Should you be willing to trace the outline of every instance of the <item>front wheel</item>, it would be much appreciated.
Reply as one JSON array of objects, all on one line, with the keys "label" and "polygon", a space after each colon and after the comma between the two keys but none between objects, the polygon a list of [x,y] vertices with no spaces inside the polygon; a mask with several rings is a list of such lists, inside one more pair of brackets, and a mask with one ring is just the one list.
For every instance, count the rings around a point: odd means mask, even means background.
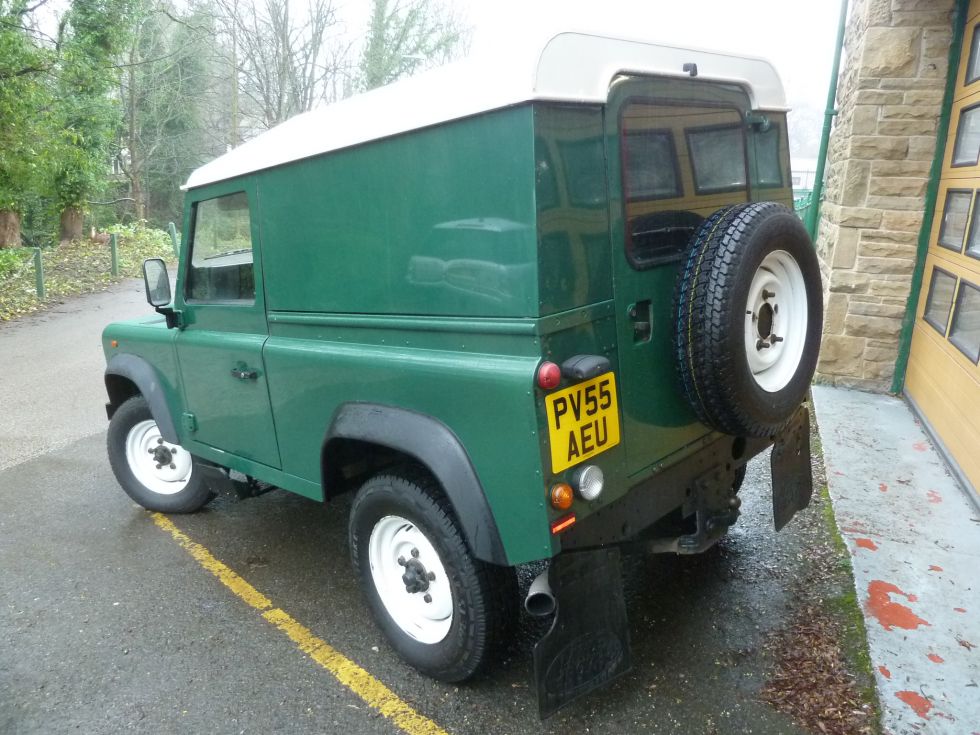
[{"label": "front wheel", "polygon": [[128,399],[115,411],[110,422],[107,437],[107,449],[111,467],[121,487],[135,502],[147,509],[167,513],[191,513],[204,506],[214,496],[196,460],[186,449],[164,439],[145,399],[138,395]]},{"label": "front wheel", "polygon": [[513,570],[484,563],[471,556],[453,514],[437,483],[424,472],[411,469],[374,476],[360,489],[351,509],[349,532],[353,567],[374,617],[394,649],[406,662],[426,675],[445,682],[459,682],[474,676],[501,646],[516,613],[516,582]]}]

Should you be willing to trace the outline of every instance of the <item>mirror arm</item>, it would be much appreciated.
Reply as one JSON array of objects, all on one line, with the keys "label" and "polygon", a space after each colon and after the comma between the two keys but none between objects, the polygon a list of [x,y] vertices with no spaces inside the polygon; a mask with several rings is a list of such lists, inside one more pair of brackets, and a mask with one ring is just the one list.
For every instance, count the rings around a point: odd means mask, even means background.
[{"label": "mirror arm", "polygon": [[179,328],[183,328],[184,325],[181,312],[168,305],[169,306],[155,306],[154,308],[156,312],[164,316],[167,328],[170,329]]}]

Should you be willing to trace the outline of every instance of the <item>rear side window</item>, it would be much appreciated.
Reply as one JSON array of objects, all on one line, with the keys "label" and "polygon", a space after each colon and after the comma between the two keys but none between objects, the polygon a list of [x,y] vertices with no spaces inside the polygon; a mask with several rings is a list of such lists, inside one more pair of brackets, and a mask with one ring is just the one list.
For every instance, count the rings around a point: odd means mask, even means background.
[{"label": "rear side window", "polygon": [[747,185],[744,129],[742,125],[688,129],[687,136],[694,180],[696,194],[707,194],[745,190]]},{"label": "rear side window", "polygon": [[675,148],[671,130],[652,130],[636,129],[624,131],[623,142],[626,197],[629,202],[677,197],[682,195]]},{"label": "rear side window", "polygon": [[194,205],[190,263],[188,275],[187,299],[195,301],[238,302],[255,302],[255,288],[250,218],[247,197],[244,191],[199,202]]}]

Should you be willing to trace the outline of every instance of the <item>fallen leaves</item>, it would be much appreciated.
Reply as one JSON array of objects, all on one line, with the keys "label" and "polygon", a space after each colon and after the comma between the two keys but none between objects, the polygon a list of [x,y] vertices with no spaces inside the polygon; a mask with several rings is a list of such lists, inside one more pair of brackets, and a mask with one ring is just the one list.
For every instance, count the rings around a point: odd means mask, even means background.
[{"label": "fallen leaves", "polygon": [[854,678],[849,672],[844,653],[838,642],[842,635],[840,624],[818,605],[806,605],[796,612],[788,627],[774,635],[767,646],[777,659],[776,672],[761,690],[761,698],[779,710],[788,714],[809,730],[830,735],[848,735],[873,732],[873,711],[862,699]]},{"label": "fallen leaves", "polygon": [[[3,250],[0,260],[0,322],[12,320],[68,297],[104,290],[115,280],[111,275],[111,252],[107,244],[83,240],[56,247],[43,248],[42,253],[46,298],[43,302],[38,299],[35,290],[35,273],[33,263],[33,248],[16,248]],[[165,232],[143,227],[121,228],[118,248],[120,272],[120,278],[136,278],[141,276],[141,262],[147,257],[162,257],[167,260],[174,259],[169,237]]]}]

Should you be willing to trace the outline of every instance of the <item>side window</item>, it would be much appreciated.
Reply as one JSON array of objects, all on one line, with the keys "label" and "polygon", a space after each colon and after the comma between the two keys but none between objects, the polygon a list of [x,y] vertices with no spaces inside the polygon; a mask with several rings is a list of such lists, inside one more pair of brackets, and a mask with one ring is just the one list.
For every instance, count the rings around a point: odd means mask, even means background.
[{"label": "side window", "polygon": [[779,188],[784,186],[780,152],[781,144],[781,126],[768,120],[763,124],[750,126],[750,133],[751,153],[750,160],[752,172],[752,186],[762,188]]},{"label": "side window", "polygon": [[188,270],[187,300],[191,301],[242,302],[254,302],[255,290],[250,220],[247,196],[243,191],[199,202],[194,205],[191,241],[191,259]]},{"label": "side window", "polygon": [[698,194],[705,194],[745,190],[747,186],[745,160],[745,138],[742,125],[731,125],[687,130],[687,136],[694,178],[695,189]]}]

